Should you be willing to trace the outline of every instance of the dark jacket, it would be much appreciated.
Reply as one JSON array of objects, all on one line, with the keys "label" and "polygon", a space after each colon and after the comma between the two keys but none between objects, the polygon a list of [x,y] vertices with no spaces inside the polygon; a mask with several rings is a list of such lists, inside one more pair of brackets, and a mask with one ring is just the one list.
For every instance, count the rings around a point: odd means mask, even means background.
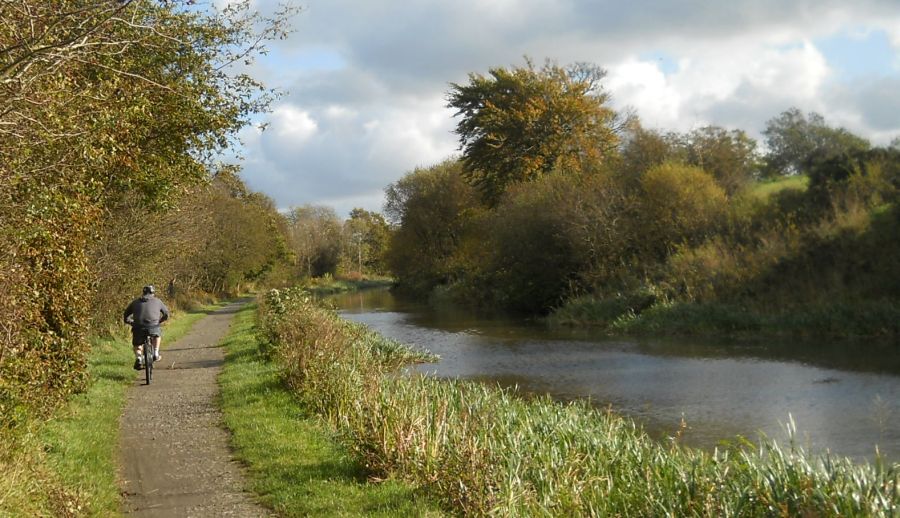
[{"label": "dark jacket", "polygon": [[133,320],[133,328],[156,333],[160,332],[160,324],[169,318],[169,310],[161,300],[151,294],[142,296],[133,300],[125,310],[123,317],[125,323],[132,323],[129,319],[130,316]]}]

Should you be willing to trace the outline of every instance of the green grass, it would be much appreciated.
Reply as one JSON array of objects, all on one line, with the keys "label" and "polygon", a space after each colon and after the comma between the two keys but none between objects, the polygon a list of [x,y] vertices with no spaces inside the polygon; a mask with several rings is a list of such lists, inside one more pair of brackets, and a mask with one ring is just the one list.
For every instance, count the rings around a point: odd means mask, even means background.
[{"label": "green grass", "polygon": [[637,314],[655,303],[657,297],[647,290],[643,290],[603,299],[599,299],[589,295],[575,298],[569,300],[546,318],[551,325],[566,325],[608,327],[620,319]]},{"label": "green grass", "polygon": [[569,302],[547,318],[550,325],[594,326],[611,334],[640,335],[780,336],[801,336],[839,338],[875,337],[888,338],[900,335],[900,305],[890,300],[862,301],[838,301],[805,305],[766,311],[751,307],[725,303],[660,302],[642,307],[632,301],[645,302],[651,300],[633,296],[608,299],[579,298]]},{"label": "green grass", "polygon": [[809,183],[809,179],[807,176],[797,175],[799,176],[782,177],[775,179],[760,182],[753,185],[749,188],[749,194],[754,197],[762,199],[767,199],[776,193],[786,189],[807,190]]},{"label": "green grass", "polygon": [[[133,384],[136,374],[132,368],[133,356],[129,338],[124,335],[117,339],[94,339],[89,359],[90,387],[86,392],[75,397],[48,422],[39,433],[46,452],[46,463],[67,493],[67,506],[77,511],[78,515],[109,516],[118,514],[120,497],[116,479],[119,419],[124,407],[126,390]],[[165,326],[163,348],[187,333],[196,321],[205,316],[204,310],[180,314]]]},{"label": "green grass", "polygon": [[284,516],[442,516],[439,507],[410,486],[397,480],[369,481],[364,467],[351,459],[324,423],[305,408],[284,384],[277,366],[261,356],[256,333],[254,307],[245,307],[238,315],[224,344],[227,349],[226,365],[220,379],[226,424],[231,431],[236,454],[249,468],[252,491],[258,494],[261,502]]}]

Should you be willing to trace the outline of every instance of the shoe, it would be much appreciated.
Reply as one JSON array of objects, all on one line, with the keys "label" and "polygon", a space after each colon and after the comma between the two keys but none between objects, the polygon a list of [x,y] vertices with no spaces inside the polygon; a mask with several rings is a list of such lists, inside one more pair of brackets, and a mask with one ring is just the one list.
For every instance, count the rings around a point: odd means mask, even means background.
[{"label": "shoe", "polygon": [[157,353],[154,356],[154,361],[160,361],[161,359],[161,354]]},{"label": "shoe", "polygon": [[141,370],[143,369],[143,365],[141,360],[139,359],[135,359],[134,366],[133,365],[134,370]]}]

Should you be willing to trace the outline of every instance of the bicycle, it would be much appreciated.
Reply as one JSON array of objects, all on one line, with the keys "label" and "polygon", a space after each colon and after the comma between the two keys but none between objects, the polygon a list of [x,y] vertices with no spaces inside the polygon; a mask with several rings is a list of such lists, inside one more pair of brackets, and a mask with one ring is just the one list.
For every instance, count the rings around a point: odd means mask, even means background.
[{"label": "bicycle", "polygon": [[150,385],[151,381],[154,361],[154,357],[152,343],[152,335],[147,334],[144,340],[143,349],[143,361],[145,373],[146,385]]},{"label": "bicycle", "polygon": [[[147,333],[144,339],[144,342],[142,346],[143,369],[145,372],[146,385],[150,385],[152,377],[154,358],[152,342],[153,335]],[[128,324],[133,327],[135,326],[135,322],[127,321]]]}]

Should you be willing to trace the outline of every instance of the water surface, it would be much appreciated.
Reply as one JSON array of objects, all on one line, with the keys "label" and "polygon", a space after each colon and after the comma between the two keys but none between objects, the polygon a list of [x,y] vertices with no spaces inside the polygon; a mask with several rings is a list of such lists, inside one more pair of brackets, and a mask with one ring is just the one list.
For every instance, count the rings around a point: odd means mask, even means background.
[{"label": "water surface", "polygon": [[684,443],[709,448],[740,435],[754,440],[761,433],[785,443],[785,426],[792,417],[798,430],[798,442],[804,446],[861,459],[874,457],[876,445],[883,456],[892,461],[900,461],[900,345],[893,343],[799,341],[743,341],[687,339],[613,339],[587,330],[551,329],[540,323],[504,318],[481,318],[467,311],[434,308],[395,297],[384,289],[335,296],[331,299],[346,318],[365,324],[384,335],[440,355],[441,361],[417,367],[422,372],[441,377],[477,380],[517,388],[525,393],[546,394],[561,400],[589,398],[591,402],[637,419],[651,435],[665,440],[681,429]]}]

